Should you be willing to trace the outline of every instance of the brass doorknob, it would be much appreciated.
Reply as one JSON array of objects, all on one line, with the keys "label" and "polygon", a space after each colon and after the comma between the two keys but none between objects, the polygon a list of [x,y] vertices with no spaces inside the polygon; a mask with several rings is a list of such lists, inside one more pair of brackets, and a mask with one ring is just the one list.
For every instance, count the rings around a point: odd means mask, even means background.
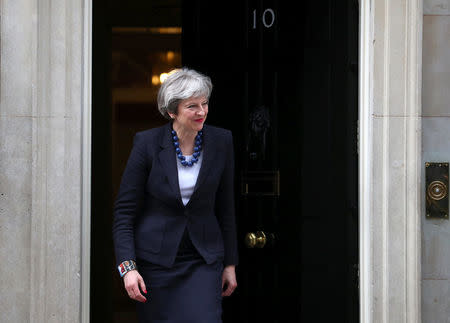
[{"label": "brass doorknob", "polygon": [[262,231],[258,231],[255,233],[251,232],[247,233],[245,239],[245,243],[248,248],[262,248],[266,245],[267,239],[265,233]]}]

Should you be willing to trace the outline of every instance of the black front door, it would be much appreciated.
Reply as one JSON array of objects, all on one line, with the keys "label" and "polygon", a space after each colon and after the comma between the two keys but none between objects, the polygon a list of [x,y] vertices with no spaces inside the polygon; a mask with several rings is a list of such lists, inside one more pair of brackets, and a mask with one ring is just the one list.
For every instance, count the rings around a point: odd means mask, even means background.
[{"label": "black front door", "polygon": [[211,76],[214,86],[207,123],[233,130],[236,158],[236,190],[238,234],[240,253],[240,264],[237,269],[239,287],[231,298],[224,300],[224,322],[358,322],[358,306],[357,265],[358,261],[357,184],[357,50],[358,10],[356,1],[306,1],[300,5],[289,1],[242,1],[185,1],[182,8],[183,16],[182,56],[183,65],[197,69]]},{"label": "black front door", "polygon": [[236,197],[240,262],[237,271],[239,285],[234,295],[224,301],[224,323],[257,322],[358,322],[358,306],[357,266],[358,260],[357,181],[357,61],[358,15],[357,0],[291,1],[272,0],[190,1],[171,0],[99,0],[94,2],[92,215],[91,294],[91,322],[136,322],[133,302],[128,299],[116,270],[112,254],[111,223],[112,206],[121,172],[132,145],[132,137],[135,132],[163,123],[156,112],[156,86],[152,86],[153,77],[180,65],[180,55],[183,64],[211,75],[214,86],[207,123],[233,130],[236,158]]}]

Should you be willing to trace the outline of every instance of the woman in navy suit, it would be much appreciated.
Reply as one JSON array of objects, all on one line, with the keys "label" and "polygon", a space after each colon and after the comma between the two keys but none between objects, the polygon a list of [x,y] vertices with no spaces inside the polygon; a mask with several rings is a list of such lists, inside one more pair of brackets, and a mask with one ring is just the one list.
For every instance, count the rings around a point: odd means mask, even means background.
[{"label": "woman in navy suit", "polygon": [[170,73],[158,92],[158,110],[171,121],[164,126],[136,133],[132,150],[123,175],[114,210],[113,234],[117,264],[129,297],[137,301],[137,311],[140,322],[157,322],[210,323],[221,322],[221,297],[231,295],[237,285],[235,271],[238,260],[234,204],[234,160],[232,136],[230,131],[204,124],[208,113],[208,102],[212,89],[211,79],[191,69],[183,68]]}]

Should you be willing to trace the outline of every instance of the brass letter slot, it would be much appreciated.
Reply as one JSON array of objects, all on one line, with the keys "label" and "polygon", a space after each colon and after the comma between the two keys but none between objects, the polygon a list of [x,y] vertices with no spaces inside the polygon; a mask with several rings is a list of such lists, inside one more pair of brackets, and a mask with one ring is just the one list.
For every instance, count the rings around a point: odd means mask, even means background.
[{"label": "brass letter slot", "polygon": [[280,184],[280,178],[279,171],[248,171],[242,173],[241,180],[241,194],[248,196],[279,196]]},{"label": "brass letter slot", "polygon": [[434,218],[449,219],[449,201],[448,197],[449,183],[449,163],[434,163],[429,162],[425,163],[426,171],[426,218]]}]

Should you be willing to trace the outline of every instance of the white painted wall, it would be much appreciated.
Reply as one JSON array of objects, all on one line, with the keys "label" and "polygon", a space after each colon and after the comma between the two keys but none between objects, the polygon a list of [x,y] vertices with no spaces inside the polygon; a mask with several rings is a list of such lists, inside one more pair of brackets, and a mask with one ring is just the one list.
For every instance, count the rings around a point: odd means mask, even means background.
[{"label": "white painted wall", "polygon": [[[423,112],[422,124],[423,157],[422,168],[425,162],[450,161],[450,0],[424,0],[423,33],[423,84],[422,91]],[[424,206],[422,212],[422,310],[423,322],[444,323],[450,322],[450,220],[440,220],[426,219]],[[425,185],[421,191],[425,192]],[[425,201],[424,192],[422,201]]]}]

